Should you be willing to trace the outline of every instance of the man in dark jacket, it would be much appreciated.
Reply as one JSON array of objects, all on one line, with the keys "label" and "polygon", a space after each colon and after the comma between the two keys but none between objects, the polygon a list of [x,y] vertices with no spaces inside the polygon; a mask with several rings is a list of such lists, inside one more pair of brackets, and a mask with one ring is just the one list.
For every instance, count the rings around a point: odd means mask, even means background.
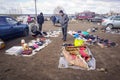
[{"label": "man in dark jacket", "polygon": [[39,31],[42,31],[42,25],[44,22],[44,17],[42,12],[41,11],[40,15],[37,16],[37,21],[39,25]]},{"label": "man in dark jacket", "polygon": [[62,28],[63,38],[62,37],[63,41],[66,41],[67,34],[67,30],[69,19],[67,15],[61,10],[60,9],[59,13],[61,17],[60,18],[60,23]]},{"label": "man in dark jacket", "polygon": [[53,23],[54,27],[55,26],[56,20],[56,16],[52,16],[51,19]]}]

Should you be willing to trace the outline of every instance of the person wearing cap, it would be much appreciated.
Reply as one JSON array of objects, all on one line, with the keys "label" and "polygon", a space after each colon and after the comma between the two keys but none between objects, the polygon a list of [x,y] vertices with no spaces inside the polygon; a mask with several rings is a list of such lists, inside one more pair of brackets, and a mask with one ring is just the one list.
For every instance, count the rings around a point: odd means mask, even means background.
[{"label": "person wearing cap", "polygon": [[41,33],[42,29],[42,25],[44,22],[44,17],[42,11],[37,17],[37,21],[39,25],[39,30]]},{"label": "person wearing cap", "polygon": [[67,30],[69,19],[67,14],[66,14],[61,10],[59,11],[60,17],[60,22],[62,29],[63,38],[61,39],[64,41],[66,41],[67,35]]}]

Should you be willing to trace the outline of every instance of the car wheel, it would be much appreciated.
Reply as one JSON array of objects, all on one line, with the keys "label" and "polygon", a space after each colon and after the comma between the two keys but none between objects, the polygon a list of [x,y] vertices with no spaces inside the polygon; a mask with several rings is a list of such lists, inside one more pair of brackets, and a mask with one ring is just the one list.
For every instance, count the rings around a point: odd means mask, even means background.
[{"label": "car wheel", "polygon": [[112,24],[108,24],[107,27],[109,27],[111,30],[113,27],[113,25]]},{"label": "car wheel", "polygon": [[24,29],[23,34],[23,36],[28,36],[29,33],[28,29]]}]

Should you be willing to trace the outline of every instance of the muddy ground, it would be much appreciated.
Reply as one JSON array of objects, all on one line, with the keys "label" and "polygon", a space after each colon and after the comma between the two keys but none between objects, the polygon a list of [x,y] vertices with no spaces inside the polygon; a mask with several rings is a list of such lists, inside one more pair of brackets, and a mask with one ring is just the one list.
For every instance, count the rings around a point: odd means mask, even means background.
[{"label": "muddy ground", "polygon": [[[2,50],[0,50],[0,80],[119,80],[120,78],[120,35],[107,33],[101,32],[99,29],[99,31],[90,34],[95,34],[101,37],[102,38],[108,39],[115,42],[119,44],[119,46],[115,47],[105,48],[101,48],[98,46],[97,45],[89,46],[96,60],[96,67],[99,68],[103,68],[106,70],[102,72],[97,70],[89,71],[82,70],[68,69],[58,69],[58,64],[61,51],[61,46],[63,43],[63,41],[61,39],[62,36],[61,35],[57,38],[50,38],[52,41],[52,43],[50,44],[45,48],[40,51],[35,55],[31,57],[12,56],[4,54],[6,49],[7,49],[13,46],[20,45],[20,41],[24,38],[27,42],[34,38],[30,36],[26,37],[15,38],[15,39],[7,41],[6,44],[6,48]],[[87,29],[92,27],[96,27],[100,28],[101,27],[96,24],[95,24],[87,22],[70,22],[69,25],[69,30],[87,30]],[[55,30],[57,30],[61,27],[56,27],[52,26],[51,22],[45,22],[45,23],[42,30],[47,31],[50,29]],[[73,37],[72,37],[69,35],[68,34],[67,43],[73,43]]]}]

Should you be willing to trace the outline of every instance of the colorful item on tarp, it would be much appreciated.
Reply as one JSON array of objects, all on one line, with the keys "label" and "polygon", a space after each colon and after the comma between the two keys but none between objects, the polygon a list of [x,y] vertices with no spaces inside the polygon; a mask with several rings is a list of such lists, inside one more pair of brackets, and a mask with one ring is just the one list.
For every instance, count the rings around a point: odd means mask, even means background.
[{"label": "colorful item on tarp", "polygon": [[32,50],[25,50],[21,53],[24,55],[28,55],[32,54]]},{"label": "colorful item on tarp", "polygon": [[74,39],[75,38],[79,38],[79,34],[77,33],[75,34],[73,34]]},{"label": "colorful item on tarp", "polygon": [[83,39],[75,39],[74,42],[74,46],[84,46],[84,42],[85,43]]},{"label": "colorful item on tarp", "polygon": [[87,62],[90,58],[91,57],[87,54],[89,53],[87,52],[85,47],[81,47],[79,51],[83,59],[84,58]]},{"label": "colorful item on tarp", "polygon": [[87,35],[89,35],[89,33],[85,31],[82,31],[82,34],[86,36]]},{"label": "colorful item on tarp", "polygon": [[5,44],[0,38],[0,49],[1,49],[5,48]]}]

